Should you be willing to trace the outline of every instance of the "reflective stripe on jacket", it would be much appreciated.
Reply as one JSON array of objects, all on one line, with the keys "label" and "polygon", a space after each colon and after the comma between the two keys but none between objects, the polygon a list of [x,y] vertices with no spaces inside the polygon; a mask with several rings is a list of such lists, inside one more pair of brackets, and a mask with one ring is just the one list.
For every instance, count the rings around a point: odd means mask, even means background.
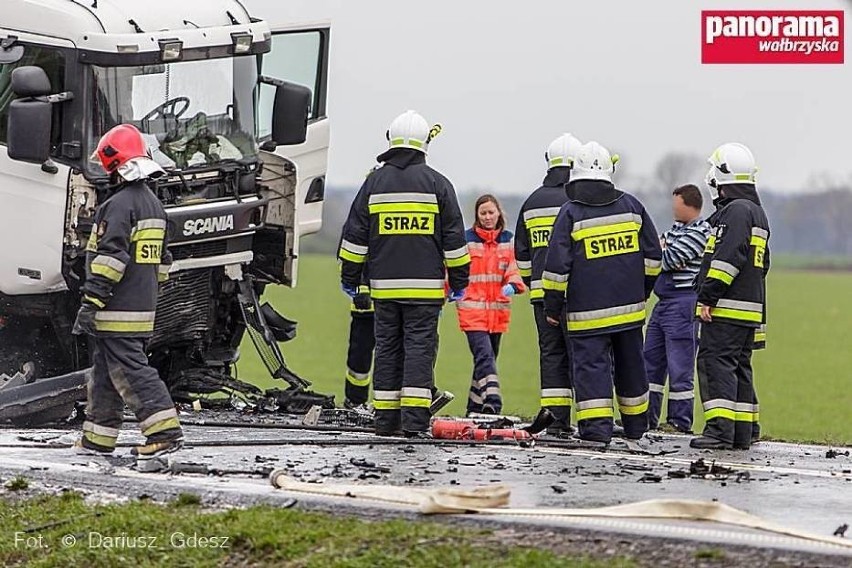
[{"label": "reflective stripe on jacket", "polygon": [[523,293],[526,289],[519,272],[514,255],[514,246],[511,231],[486,230],[477,228],[467,230],[465,234],[471,261],[469,284],[462,299],[456,304],[460,326],[463,331],[485,331],[491,333],[505,333],[508,329],[511,313],[511,299],[502,293],[503,286],[510,283],[517,293]]}]

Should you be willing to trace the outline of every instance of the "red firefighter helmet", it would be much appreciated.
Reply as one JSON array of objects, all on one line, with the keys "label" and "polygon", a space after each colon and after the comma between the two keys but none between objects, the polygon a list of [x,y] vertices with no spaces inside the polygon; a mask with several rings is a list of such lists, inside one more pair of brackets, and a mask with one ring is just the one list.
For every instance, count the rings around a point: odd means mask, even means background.
[{"label": "red firefighter helmet", "polygon": [[97,157],[107,173],[111,174],[132,159],[149,156],[147,146],[139,130],[131,124],[121,124],[112,128],[103,135],[92,158]]}]

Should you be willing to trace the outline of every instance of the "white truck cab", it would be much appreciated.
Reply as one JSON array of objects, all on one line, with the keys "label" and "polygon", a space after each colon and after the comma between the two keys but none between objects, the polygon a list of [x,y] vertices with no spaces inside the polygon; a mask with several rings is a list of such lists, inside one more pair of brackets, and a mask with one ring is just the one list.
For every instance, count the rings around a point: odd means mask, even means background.
[{"label": "white truck cab", "polygon": [[161,290],[154,336],[149,343],[150,360],[168,384],[192,369],[209,369],[228,376],[247,326],[239,295],[250,290],[255,299],[270,284],[296,285],[299,237],[320,230],[330,128],[326,110],[330,29],[327,23],[282,26],[273,30],[268,23],[251,16],[239,0],[146,0],[140,3],[117,0],[4,0],[0,24],[0,242],[5,243],[0,258],[0,374],[21,371],[48,377],[87,368],[86,343],[70,334],[85,273],[85,251],[96,207],[111,195],[110,181],[97,162],[90,159],[101,135],[118,123],[132,123],[143,132],[155,159],[169,174],[151,185],[168,212],[170,249],[175,259],[170,279]]}]

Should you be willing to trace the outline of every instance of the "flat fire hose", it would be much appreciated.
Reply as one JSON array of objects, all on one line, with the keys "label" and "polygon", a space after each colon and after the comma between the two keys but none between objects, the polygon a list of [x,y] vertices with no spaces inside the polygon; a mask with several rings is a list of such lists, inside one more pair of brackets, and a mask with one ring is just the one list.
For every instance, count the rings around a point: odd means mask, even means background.
[{"label": "flat fire hose", "polygon": [[582,509],[562,508],[520,509],[507,508],[511,492],[506,485],[481,486],[472,489],[442,488],[417,488],[386,485],[318,484],[301,482],[289,477],[286,470],[280,469],[270,473],[270,480],[273,486],[290,492],[314,494],[323,496],[362,499],[414,507],[424,514],[456,514],[475,513],[500,516],[562,517],[657,519],[704,521],[749,528],[852,549],[852,541],[841,538],[814,534],[782,526],[721,503],[704,501],[659,499],[614,506]]}]

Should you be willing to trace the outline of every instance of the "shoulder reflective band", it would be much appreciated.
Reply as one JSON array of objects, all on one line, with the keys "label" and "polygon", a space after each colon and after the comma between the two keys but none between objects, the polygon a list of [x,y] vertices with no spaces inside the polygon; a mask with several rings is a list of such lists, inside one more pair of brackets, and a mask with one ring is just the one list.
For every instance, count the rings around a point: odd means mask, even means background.
[{"label": "shoulder reflective band", "polygon": [[639,303],[597,310],[581,312],[568,312],[568,331],[584,331],[642,322],[645,318],[645,301]]},{"label": "shoulder reflective band", "polygon": [[138,221],[131,233],[131,242],[143,240],[163,240],[165,236],[166,224],[164,219],[147,219]]},{"label": "shoulder reflective band", "polygon": [[595,418],[613,418],[614,412],[612,405],[613,402],[611,398],[603,398],[601,399],[596,399],[580,401],[576,401],[577,417],[577,421]]},{"label": "shoulder reflective band", "polygon": [[370,214],[389,213],[440,213],[437,198],[435,194],[407,192],[409,193],[398,193],[376,194],[370,195],[368,206]]},{"label": "shoulder reflective band", "polygon": [[613,215],[577,221],[573,224],[571,236],[576,241],[582,240],[587,238],[633,231],[637,232],[641,230],[642,222],[642,216],[634,213],[624,213],[622,214]]}]

